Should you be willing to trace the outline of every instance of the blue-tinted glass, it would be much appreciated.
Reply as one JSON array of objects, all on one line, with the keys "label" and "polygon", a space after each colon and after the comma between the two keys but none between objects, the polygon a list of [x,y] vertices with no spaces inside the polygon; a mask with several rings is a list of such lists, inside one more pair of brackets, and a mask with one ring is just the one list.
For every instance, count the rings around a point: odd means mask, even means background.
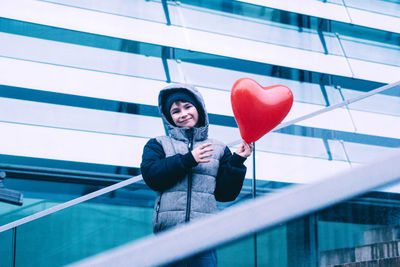
[{"label": "blue-tinted glass", "polygon": [[0,266],[5,267],[10,267],[14,266],[14,250],[14,243],[13,238],[14,240],[14,234],[13,229],[10,229],[10,230],[3,232],[0,233]]},{"label": "blue-tinted glass", "polygon": [[[95,186],[70,183],[61,183],[55,181],[67,178],[53,172],[53,182],[47,181],[40,181],[40,177],[37,177],[37,180],[24,180],[20,179],[6,178],[4,182],[4,186],[9,189],[14,190],[23,194],[23,206],[18,206],[6,203],[0,202],[0,225],[4,225],[34,214],[78,197],[86,193],[89,193],[97,189]],[[15,171],[10,176],[21,174],[27,178],[33,173],[32,171],[22,170],[21,172]],[[43,175],[41,179],[50,179]]]},{"label": "blue-tinted glass", "polygon": [[6,33],[49,40],[92,47],[101,48],[111,50],[121,51],[138,54],[142,54],[152,56],[161,56],[161,48],[155,45],[128,40],[84,32],[74,31],[66,29],[48,26],[47,25],[35,24],[23,21],[13,20],[4,18],[0,18],[0,31]]},{"label": "blue-tinted glass", "polygon": [[76,261],[153,233],[151,224],[153,211],[152,205],[154,194],[147,189],[133,188],[130,189],[121,189],[106,195],[97,198],[92,201],[82,203],[34,221],[22,225],[17,228],[17,255],[16,262],[17,266],[25,266],[29,265],[40,266],[61,266]]},{"label": "blue-tinted glass", "polygon": [[400,9],[400,5],[398,1],[384,0],[345,0],[344,2],[347,6],[362,10],[371,12],[384,14],[397,17],[400,17],[399,15]]},{"label": "blue-tinted glass", "polygon": [[0,47],[0,55],[25,60],[46,63],[83,69],[100,71],[108,73],[120,74],[138,77],[143,77],[162,80],[166,80],[163,66],[161,60],[157,58],[134,54],[114,51],[106,49],[102,49],[91,47],[64,43],[35,38],[31,38],[12,34],[0,33],[0,37],[3,41]]},{"label": "blue-tinted glass", "polygon": [[308,29],[301,30],[296,26],[291,26],[283,24],[254,19],[222,12],[211,13],[206,9],[195,8],[189,5],[169,5],[172,23],[178,25],[189,28],[198,29],[204,31],[208,31],[230,36],[233,36],[246,39],[292,47],[321,52],[324,52],[321,42],[316,31]]},{"label": "blue-tinted glass", "polygon": [[254,237],[250,237],[245,239],[244,239],[225,246],[218,249],[217,252],[218,262],[218,266],[224,267],[233,266],[254,266],[255,259],[254,258]]},{"label": "blue-tinted glass", "polygon": [[[347,57],[352,58],[375,62],[390,65],[400,66],[400,45],[390,45],[383,43],[381,43],[354,38],[344,36],[340,36],[341,43],[344,51]],[[368,53],[373,50],[375,53]]]}]

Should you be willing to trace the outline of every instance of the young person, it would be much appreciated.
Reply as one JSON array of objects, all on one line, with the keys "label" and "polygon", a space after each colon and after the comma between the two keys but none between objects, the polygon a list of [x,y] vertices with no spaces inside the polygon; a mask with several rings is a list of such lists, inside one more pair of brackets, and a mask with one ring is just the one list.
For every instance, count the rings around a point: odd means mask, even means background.
[{"label": "young person", "polygon": [[[209,124],[208,117],[203,99],[197,89],[189,85],[181,84],[174,84],[166,87],[160,91],[158,100],[160,113],[169,135],[157,137],[149,140],[144,148],[142,159],[141,168],[143,179],[149,187],[157,192],[153,220],[153,231],[158,232],[195,219],[213,214],[218,210],[216,201],[226,202],[235,200],[239,194],[245,177],[246,169],[243,163],[252,152],[253,145],[243,142],[233,155],[227,146],[218,140],[208,138],[208,128]],[[217,260],[215,250],[191,258],[175,266],[216,266]]]}]

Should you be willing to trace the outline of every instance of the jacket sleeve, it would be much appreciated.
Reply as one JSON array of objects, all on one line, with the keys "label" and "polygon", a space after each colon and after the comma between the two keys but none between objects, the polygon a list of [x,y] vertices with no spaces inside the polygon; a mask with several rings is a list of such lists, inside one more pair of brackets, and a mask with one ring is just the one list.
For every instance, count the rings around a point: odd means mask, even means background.
[{"label": "jacket sleeve", "polygon": [[148,141],[144,148],[142,157],[141,170],[144,181],[150,188],[156,191],[163,191],[170,188],[183,179],[188,172],[188,170],[197,165],[197,164],[191,152],[184,155],[178,154],[168,157],[167,158],[162,146],[157,140],[153,138]]},{"label": "jacket sleeve", "polygon": [[214,192],[215,197],[217,201],[223,202],[234,201],[239,194],[241,190],[247,169],[243,163],[247,159],[235,153],[232,156],[232,154],[228,147],[226,147],[223,156],[220,160],[220,164],[218,172],[216,179],[216,188]]}]

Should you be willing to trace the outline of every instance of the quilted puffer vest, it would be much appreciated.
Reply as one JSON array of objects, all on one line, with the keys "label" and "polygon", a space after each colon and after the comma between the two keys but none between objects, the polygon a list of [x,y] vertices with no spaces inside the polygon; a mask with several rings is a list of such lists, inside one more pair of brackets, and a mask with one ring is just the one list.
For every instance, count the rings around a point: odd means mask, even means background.
[{"label": "quilted puffer vest", "polygon": [[[219,166],[219,161],[223,155],[226,145],[214,139],[207,139],[200,141],[194,141],[193,145],[193,149],[202,144],[207,142],[211,142],[213,148],[212,155],[209,163],[201,163],[192,169],[183,179],[170,189],[158,193],[155,203],[153,222],[153,228],[154,232],[158,232],[193,219],[214,213],[218,210],[214,194],[216,183],[216,178]],[[155,138],[162,146],[167,157],[172,156],[178,153],[185,154],[189,151],[189,140],[177,140],[173,138],[165,136]]]}]

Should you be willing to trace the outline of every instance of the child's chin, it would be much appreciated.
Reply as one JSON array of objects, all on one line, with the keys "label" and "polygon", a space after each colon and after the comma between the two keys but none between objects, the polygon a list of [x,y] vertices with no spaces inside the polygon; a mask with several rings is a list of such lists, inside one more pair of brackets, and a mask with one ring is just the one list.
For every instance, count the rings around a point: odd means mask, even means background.
[{"label": "child's chin", "polygon": [[185,128],[183,127],[187,128],[191,128],[195,126],[191,123],[187,124],[183,124],[178,127]]}]

